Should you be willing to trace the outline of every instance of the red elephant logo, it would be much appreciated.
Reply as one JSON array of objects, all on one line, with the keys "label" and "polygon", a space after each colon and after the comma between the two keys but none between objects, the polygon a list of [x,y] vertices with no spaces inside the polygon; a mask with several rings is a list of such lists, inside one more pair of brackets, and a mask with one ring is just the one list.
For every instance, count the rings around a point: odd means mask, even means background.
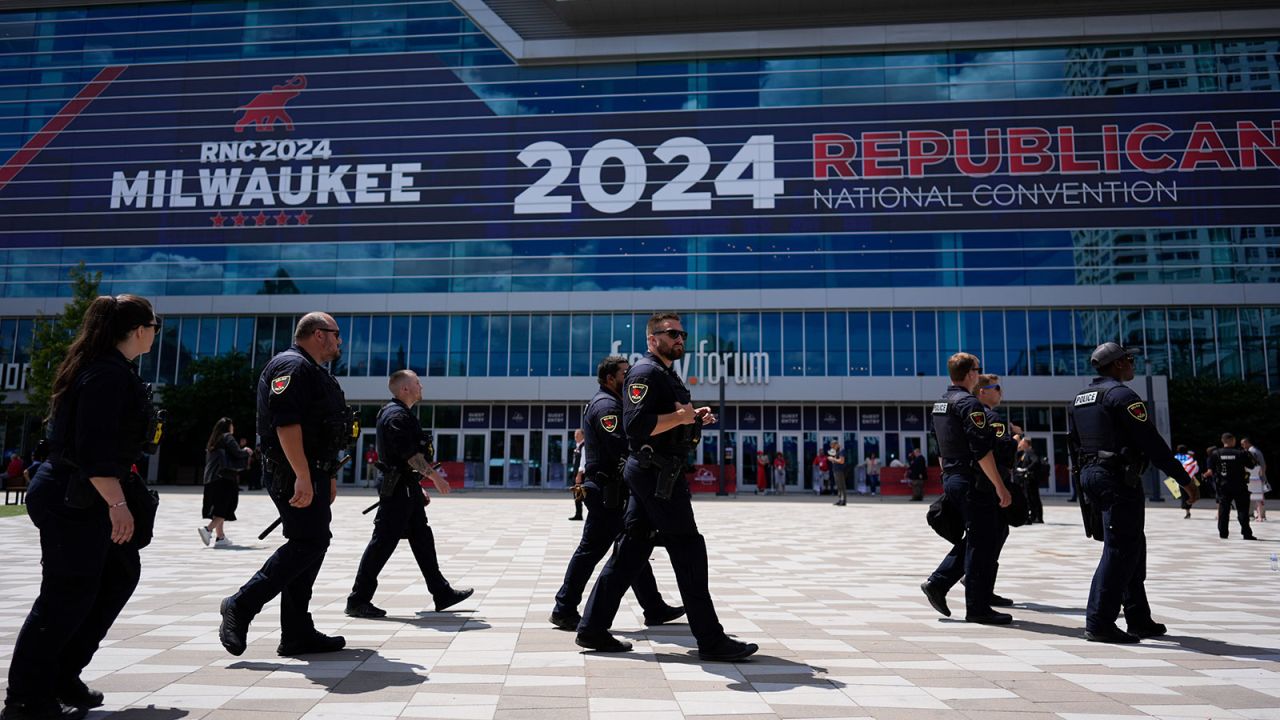
[{"label": "red elephant logo", "polygon": [[303,91],[307,86],[307,81],[304,75],[296,75],[283,84],[274,85],[270,91],[262,92],[245,105],[236,110],[245,112],[235,126],[235,132],[242,133],[247,126],[255,124],[257,133],[270,132],[277,122],[283,123],[287,130],[294,130],[294,125],[284,106]]}]

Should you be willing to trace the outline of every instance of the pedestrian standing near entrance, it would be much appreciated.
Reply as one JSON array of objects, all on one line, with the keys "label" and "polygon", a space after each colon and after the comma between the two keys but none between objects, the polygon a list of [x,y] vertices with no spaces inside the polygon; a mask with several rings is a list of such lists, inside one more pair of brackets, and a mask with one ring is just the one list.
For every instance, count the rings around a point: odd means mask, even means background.
[{"label": "pedestrian standing near entrance", "polygon": [[909,456],[908,473],[912,495],[911,501],[924,501],[924,489],[927,476],[927,462],[920,448],[913,448]]},{"label": "pedestrian standing near entrance", "polygon": [[[1175,455],[1175,459],[1179,462],[1190,477],[1198,484],[1199,467],[1193,452],[1188,449],[1186,445],[1178,445]],[[1188,494],[1183,494],[1180,499],[1180,506],[1184,511],[1184,519],[1190,519],[1191,515],[1191,509],[1194,501]]]},{"label": "pedestrian standing near entrance", "polygon": [[[577,609],[587,583],[596,566],[618,539],[623,530],[624,513],[629,494],[622,476],[622,467],[628,454],[627,440],[623,426],[622,388],[630,364],[622,355],[610,355],[602,360],[597,369],[598,390],[588,403],[583,415],[585,504],[588,510],[580,542],[570,560],[550,618],[550,623],[563,630],[575,631],[582,620]],[[650,564],[646,558],[630,586],[644,613],[645,624],[651,626],[663,624],[682,616],[683,608],[669,606],[659,593]]]},{"label": "pedestrian standing near entrance", "polygon": [[785,494],[786,486],[787,460],[783,452],[777,452],[772,463],[773,483],[775,493],[779,495]]},{"label": "pedestrian standing near entrance", "polygon": [[1231,510],[1236,509],[1243,539],[1256,540],[1250,526],[1250,471],[1256,464],[1252,455],[1246,450],[1237,446],[1236,438],[1230,433],[1222,433],[1221,438],[1223,446],[1213,450],[1208,459],[1209,470],[1216,480],[1218,491],[1218,531],[1221,539],[1229,538],[1229,525]]},{"label": "pedestrian standing near entrance", "polygon": [[878,495],[880,491],[880,472],[881,464],[877,453],[872,452],[868,455],[864,463],[867,488],[869,495]]},{"label": "pedestrian standing near entrance", "polygon": [[756,652],[759,646],[729,638],[720,624],[710,595],[706,544],[696,525],[685,471],[689,453],[698,444],[702,427],[718,421],[709,407],[693,408],[689,390],[671,365],[684,355],[687,335],[675,313],[656,313],[646,323],[648,353],[625,376],[623,423],[630,453],[622,474],[631,494],[624,520],[625,530],[614,553],[599,576],[579,625],[576,641],[580,647],[607,652],[630,651],[631,645],[609,634],[622,597],[646,563],[655,545],[655,532],[667,550],[701,659],[736,662]]},{"label": "pedestrian standing near entrance", "polygon": [[223,417],[216,422],[206,445],[206,463],[204,473],[203,508],[202,517],[211,520],[206,526],[197,529],[204,546],[230,547],[230,540],[225,536],[224,523],[236,520],[235,512],[238,505],[240,473],[247,468],[253,450],[242,448],[235,438],[233,421],[228,417]]},{"label": "pedestrian standing near entrance", "polygon": [[948,361],[948,372],[952,383],[932,409],[932,421],[941,456],[945,500],[958,510],[964,518],[966,535],[956,544],[921,588],[934,609],[946,617],[951,614],[946,602],[947,591],[965,576],[966,621],[985,624],[1009,624],[1012,616],[994,610],[991,603],[1002,528],[999,509],[1010,505],[1011,497],[998,470],[993,452],[996,440],[995,430],[987,421],[986,412],[972,392],[977,385],[981,371],[979,359],[970,353],[953,354]]},{"label": "pedestrian standing near entrance", "polygon": [[402,538],[406,538],[438,612],[453,606],[470,596],[474,589],[454,589],[440,572],[433,533],[423,509],[429,500],[420,482],[430,480],[441,494],[448,494],[450,486],[431,464],[435,454],[429,433],[423,431],[413,407],[423,398],[421,382],[415,371],[404,369],[390,375],[388,387],[393,399],[378,411],[375,438],[378,469],[381,473],[380,498],[371,538],[362,556],[345,610],[348,616],[362,618],[381,618],[387,613],[370,602],[378,586],[377,578]]},{"label": "pedestrian standing near entrance", "polygon": [[583,521],[584,493],[583,485],[584,481],[584,449],[585,437],[583,429],[579,429],[574,432],[575,446],[571,453],[568,471],[572,481],[570,488],[575,504],[575,514],[568,519],[572,521]]},{"label": "pedestrian standing near entrance", "polygon": [[281,518],[286,541],[238,592],[221,600],[219,639],[226,651],[239,657],[246,650],[249,625],[266,603],[280,594],[281,638],[276,652],[282,656],[338,651],[345,646],[345,638],[318,633],[309,610],[312,589],[330,543],[331,505],[337,494],[338,453],[348,442],[353,425],[341,387],[325,365],[341,356],[341,332],[333,318],[322,311],[305,314],[295,328],[293,345],[270,360],[262,371],[257,388],[257,428],[264,452],[264,480]]},{"label": "pedestrian standing near entrance", "polygon": [[[1194,493],[1193,482],[1151,422],[1144,402],[1124,383],[1135,378],[1134,352],[1110,341],[1095,348],[1090,361],[1099,374],[1090,385],[1076,395],[1070,409],[1069,440],[1076,456],[1072,461],[1080,468],[1081,504],[1086,503],[1101,518],[1088,524],[1092,533],[1101,527],[1103,551],[1092,581],[1086,614],[1085,637],[1092,642],[1130,643],[1165,634],[1168,628],[1153,620],[1145,591],[1146,547],[1144,528],[1145,493],[1140,479],[1148,461],[1181,484],[1183,493]],[[1128,632],[1119,629],[1115,623],[1123,607]]]},{"label": "pedestrian standing near entrance", "polygon": [[150,350],[161,325],[146,298],[130,295],[96,297],[86,310],[83,323],[55,374],[50,409],[49,459],[38,470],[29,487],[26,501],[30,518],[40,532],[41,578],[39,593],[16,639],[10,659],[4,720],[36,718],[83,718],[90,709],[104,704],[103,694],[86,686],[80,676],[136,587],[140,573],[139,546],[148,542],[154,511],[134,503],[135,493],[125,494],[131,467],[154,436],[149,388],[139,378],[135,360]]},{"label": "pedestrian standing near entrance", "polygon": [[848,468],[847,457],[838,440],[832,439],[827,454],[831,469],[831,473],[834,479],[835,491],[838,498],[834,505],[839,506],[847,506],[847,490]]},{"label": "pedestrian standing near entrance", "polygon": [[769,476],[770,474],[768,457],[763,450],[758,450],[755,457],[756,465],[756,494],[769,494]]},{"label": "pedestrian standing near entrance", "polygon": [[1018,441],[1018,451],[1015,462],[1015,475],[1021,484],[1026,495],[1028,508],[1028,522],[1043,524],[1043,506],[1040,493],[1040,487],[1041,481],[1045,474],[1045,464],[1035,451],[1030,441],[1025,437],[1021,437]]},{"label": "pedestrian standing near entrance", "polygon": [[1251,500],[1254,504],[1254,510],[1253,517],[1260,522],[1266,522],[1265,507],[1265,493],[1271,489],[1267,479],[1265,459],[1261,451],[1247,436],[1241,439],[1241,445],[1253,458],[1255,465],[1250,471],[1250,478],[1249,483]]}]

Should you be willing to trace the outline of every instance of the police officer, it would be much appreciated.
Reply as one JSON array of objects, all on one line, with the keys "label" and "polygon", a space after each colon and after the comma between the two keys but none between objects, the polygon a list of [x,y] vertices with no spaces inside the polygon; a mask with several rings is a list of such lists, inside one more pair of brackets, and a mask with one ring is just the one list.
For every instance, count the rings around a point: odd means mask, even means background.
[{"label": "police officer", "polygon": [[[623,530],[623,515],[628,494],[622,476],[622,466],[628,451],[623,425],[622,388],[629,366],[627,359],[620,355],[609,355],[602,360],[597,371],[599,389],[589,402],[583,414],[585,504],[588,511],[579,545],[571,558],[550,619],[553,625],[563,630],[575,630],[581,620],[577,608],[586,585],[593,571]],[[683,608],[669,606],[660,595],[649,563],[646,558],[632,584],[632,589],[643,610],[645,625],[659,625],[681,617]]]},{"label": "police officer", "polygon": [[673,368],[673,362],[684,356],[687,335],[675,313],[655,313],[646,323],[648,354],[629,370],[625,379],[623,424],[630,452],[622,475],[631,493],[624,519],[625,531],[615,551],[598,578],[578,628],[576,643],[583,648],[609,652],[629,651],[631,644],[618,640],[608,633],[624,593],[642,570],[654,547],[654,531],[666,546],[701,659],[735,661],[755,653],[759,646],[728,637],[719,622],[709,593],[706,544],[694,521],[690,492],[684,472],[688,454],[696,442],[701,426],[717,422],[709,407],[693,408],[689,391]]},{"label": "police officer", "polygon": [[[1075,396],[1071,410],[1070,433],[1084,498],[1101,515],[1104,549],[1092,581],[1086,616],[1086,639],[1099,642],[1136,643],[1142,638],[1164,635],[1167,627],[1153,621],[1144,586],[1146,571],[1146,544],[1143,526],[1145,496],[1140,477],[1148,460],[1190,492],[1192,481],[1150,421],[1145,403],[1124,382],[1135,378],[1134,352],[1112,341],[1098,346],[1090,357],[1099,374],[1090,385]],[[1120,630],[1115,622],[1123,606],[1128,632]]]},{"label": "police officer", "polygon": [[945,501],[961,511],[966,529],[965,537],[956,544],[921,588],[934,609],[946,616],[951,616],[944,596],[961,576],[965,576],[966,621],[985,624],[1009,624],[1013,616],[992,609],[993,589],[999,551],[1006,529],[1000,516],[1000,510],[1012,501],[995,461],[996,432],[986,411],[972,392],[978,383],[981,371],[979,359],[970,353],[953,354],[948,362],[948,372],[952,383],[932,411],[933,426],[942,458]]},{"label": "police officer", "polygon": [[150,349],[160,326],[147,299],[130,295],[96,298],[87,308],[81,328],[56,372],[51,402],[50,456],[33,477],[27,496],[28,512],[41,537],[41,589],[17,638],[10,661],[5,709],[1,715],[6,720],[33,718],[79,718],[105,701],[102,693],[87,687],[79,676],[136,587],[140,575],[139,545],[146,541],[134,533],[146,510],[125,499],[131,464],[140,457],[148,440],[148,422],[152,417],[148,389],[140,379],[133,361]]},{"label": "police officer", "polygon": [[423,509],[427,498],[420,484],[420,478],[429,478],[443,495],[451,491],[448,483],[430,464],[434,454],[429,434],[424,432],[412,408],[422,399],[422,387],[418,376],[410,369],[395,371],[389,378],[389,389],[394,399],[379,410],[376,426],[376,444],[379,468],[382,473],[379,504],[371,539],[361,559],[352,590],[348,597],[345,611],[348,616],[364,618],[383,618],[387,613],[370,602],[378,584],[377,577],[402,538],[407,537],[412,551],[438,612],[457,604],[471,595],[474,589],[453,589],[439,570],[433,533]]},{"label": "police officer", "polygon": [[[1003,402],[1003,392],[999,376],[992,374],[984,374],[979,376],[975,394],[987,415],[987,423],[994,430],[995,441],[993,452],[999,474],[1011,495],[1012,503],[1000,511],[1001,527],[996,555],[996,562],[993,574],[993,588],[999,566],[998,559],[1008,538],[1010,525],[1020,526],[1026,522],[1027,507],[1016,494],[1012,479],[1017,453],[1017,437],[1021,435],[1022,429],[1016,425],[1007,422],[997,409]],[[994,607],[1007,607],[1013,605],[1013,601],[992,591],[990,604]],[[1014,514],[1022,515],[1019,521],[1013,522],[1009,521]]]},{"label": "police officer", "polygon": [[246,650],[248,625],[268,601],[281,594],[281,640],[276,651],[282,656],[338,651],[345,646],[345,638],[325,636],[316,630],[308,609],[313,586],[330,543],[331,504],[337,496],[337,452],[346,444],[352,425],[341,388],[325,365],[341,356],[340,330],[332,317],[319,311],[303,315],[295,329],[293,346],[273,357],[262,371],[257,387],[257,429],[265,458],[264,479],[283,522],[283,533],[287,540],[239,591],[221,601],[220,641],[229,653],[239,656]]},{"label": "police officer", "polygon": [[1255,467],[1256,463],[1251,453],[1237,446],[1236,437],[1230,433],[1223,433],[1221,437],[1223,447],[1216,448],[1209,454],[1209,470],[1216,479],[1218,488],[1218,532],[1222,539],[1228,538],[1230,513],[1234,505],[1244,540],[1256,540],[1250,525],[1250,514],[1249,469]]}]

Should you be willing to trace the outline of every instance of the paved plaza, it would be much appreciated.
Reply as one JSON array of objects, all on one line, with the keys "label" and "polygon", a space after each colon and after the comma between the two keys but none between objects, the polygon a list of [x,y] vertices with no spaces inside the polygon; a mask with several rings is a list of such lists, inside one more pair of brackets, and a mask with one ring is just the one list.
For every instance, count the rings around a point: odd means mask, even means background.
[{"label": "paved plaza", "polygon": [[[245,655],[230,657],[217,642],[218,601],[246,581],[282,538],[255,539],[275,514],[263,493],[243,493],[238,522],[228,525],[234,548],[206,549],[197,537],[200,494],[171,490],[163,493],[156,542],[143,552],[142,583],[83,679],[106,693],[107,705],[90,718],[243,720],[426,718],[821,718],[1058,718],[1088,720],[1123,717],[1280,719],[1280,573],[1271,571],[1269,556],[1280,550],[1280,523],[1257,525],[1261,543],[1217,539],[1212,508],[1202,503],[1187,521],[1173,502],[1148,509],[1149,591],[1157,619],[1170,625],[1170,636],[1129,647],[1087,643],[1082,639],[1083,606],[1101,545],[1083,537],[1077,507],[1052,500],[1044,524],[1012,530],[996,590],[1016,601],[1013,626],[995,628],[938,618],[917,587],[948,548],[924,523],[924,505],[899,499],[863,500],[841,509],[815,497],[698,499],[695,507],[711,553],[712,590],[725,629],[762,647],[750,661],[736,664],[700,662],[685,624],[645,629],[633,598],[626,599],[614,630],[637,645],[626,655],[585,654],[545,621],[582,524],[565,521],[573,508],[567,494],[457,493],[435,499],[429,509],[445,574],[455,586],[476,587],[474,598],[445,613],[434,613],[406,542],[385,570],[374,602],[391,613],[383,620],[350,620],[342,611],[373,517],[359,513],[375,499],[365,491],[349,492],[336,501],[333,544],[316,586],[312,612],[321,631],[346,635],[348,650],[311,659],[278,658],[278,607],[274,601],[254,623]],[[37,534],[26,517],[0,519],[6,569],[0,579],[0,666],[6,673],[13,640],[39,586]],[[657,549],[653,562],[661,590],[674,603],[679,599],[665,551]],[[951,606],[963,616],[962,588],[955,588]]]}]

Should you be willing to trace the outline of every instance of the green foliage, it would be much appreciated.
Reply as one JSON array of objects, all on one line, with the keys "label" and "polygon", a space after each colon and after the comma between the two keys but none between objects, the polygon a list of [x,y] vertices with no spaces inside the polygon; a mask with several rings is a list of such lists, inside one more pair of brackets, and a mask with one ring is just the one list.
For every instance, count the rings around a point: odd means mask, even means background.
[{"label": "green foliage", "polygon": [[42,418],[48,414],[52,388],[57,370],[81,325],[86,311],[93,300],[98,297],[102,273],[88,273],[83,262],[70,270],[72,297],[59,315],[41,316],[35,320],[33,344],[27,380],[27,391],[26,410]]},{"label": "green foliage", "polygon": [[1265,387],[1238,380],[1220,380],[1201,377],[1171,380],[1169,384],[1172,441],[1174,445],[1184,444],[1197,453],[1202,462],[1206,447],[1219,446],[1222,432],[1230,432],[1238,437],[1250,436],[1269,458],[1280,452],[1280,396],[1269,394]]},{"label": "green foliage", "polygon": [[161,455],[163,477],[174,478],[172,470],[176,465],[203,467],[205,446],[214,425],[219,418],[226,416],[232,419],[237,437],[253,437],[255,425],[255,400],[256,378],[248,356],[242,353],[201,358],[190,362],[191,383],[163,387],[160,405],[168,412]]}]

